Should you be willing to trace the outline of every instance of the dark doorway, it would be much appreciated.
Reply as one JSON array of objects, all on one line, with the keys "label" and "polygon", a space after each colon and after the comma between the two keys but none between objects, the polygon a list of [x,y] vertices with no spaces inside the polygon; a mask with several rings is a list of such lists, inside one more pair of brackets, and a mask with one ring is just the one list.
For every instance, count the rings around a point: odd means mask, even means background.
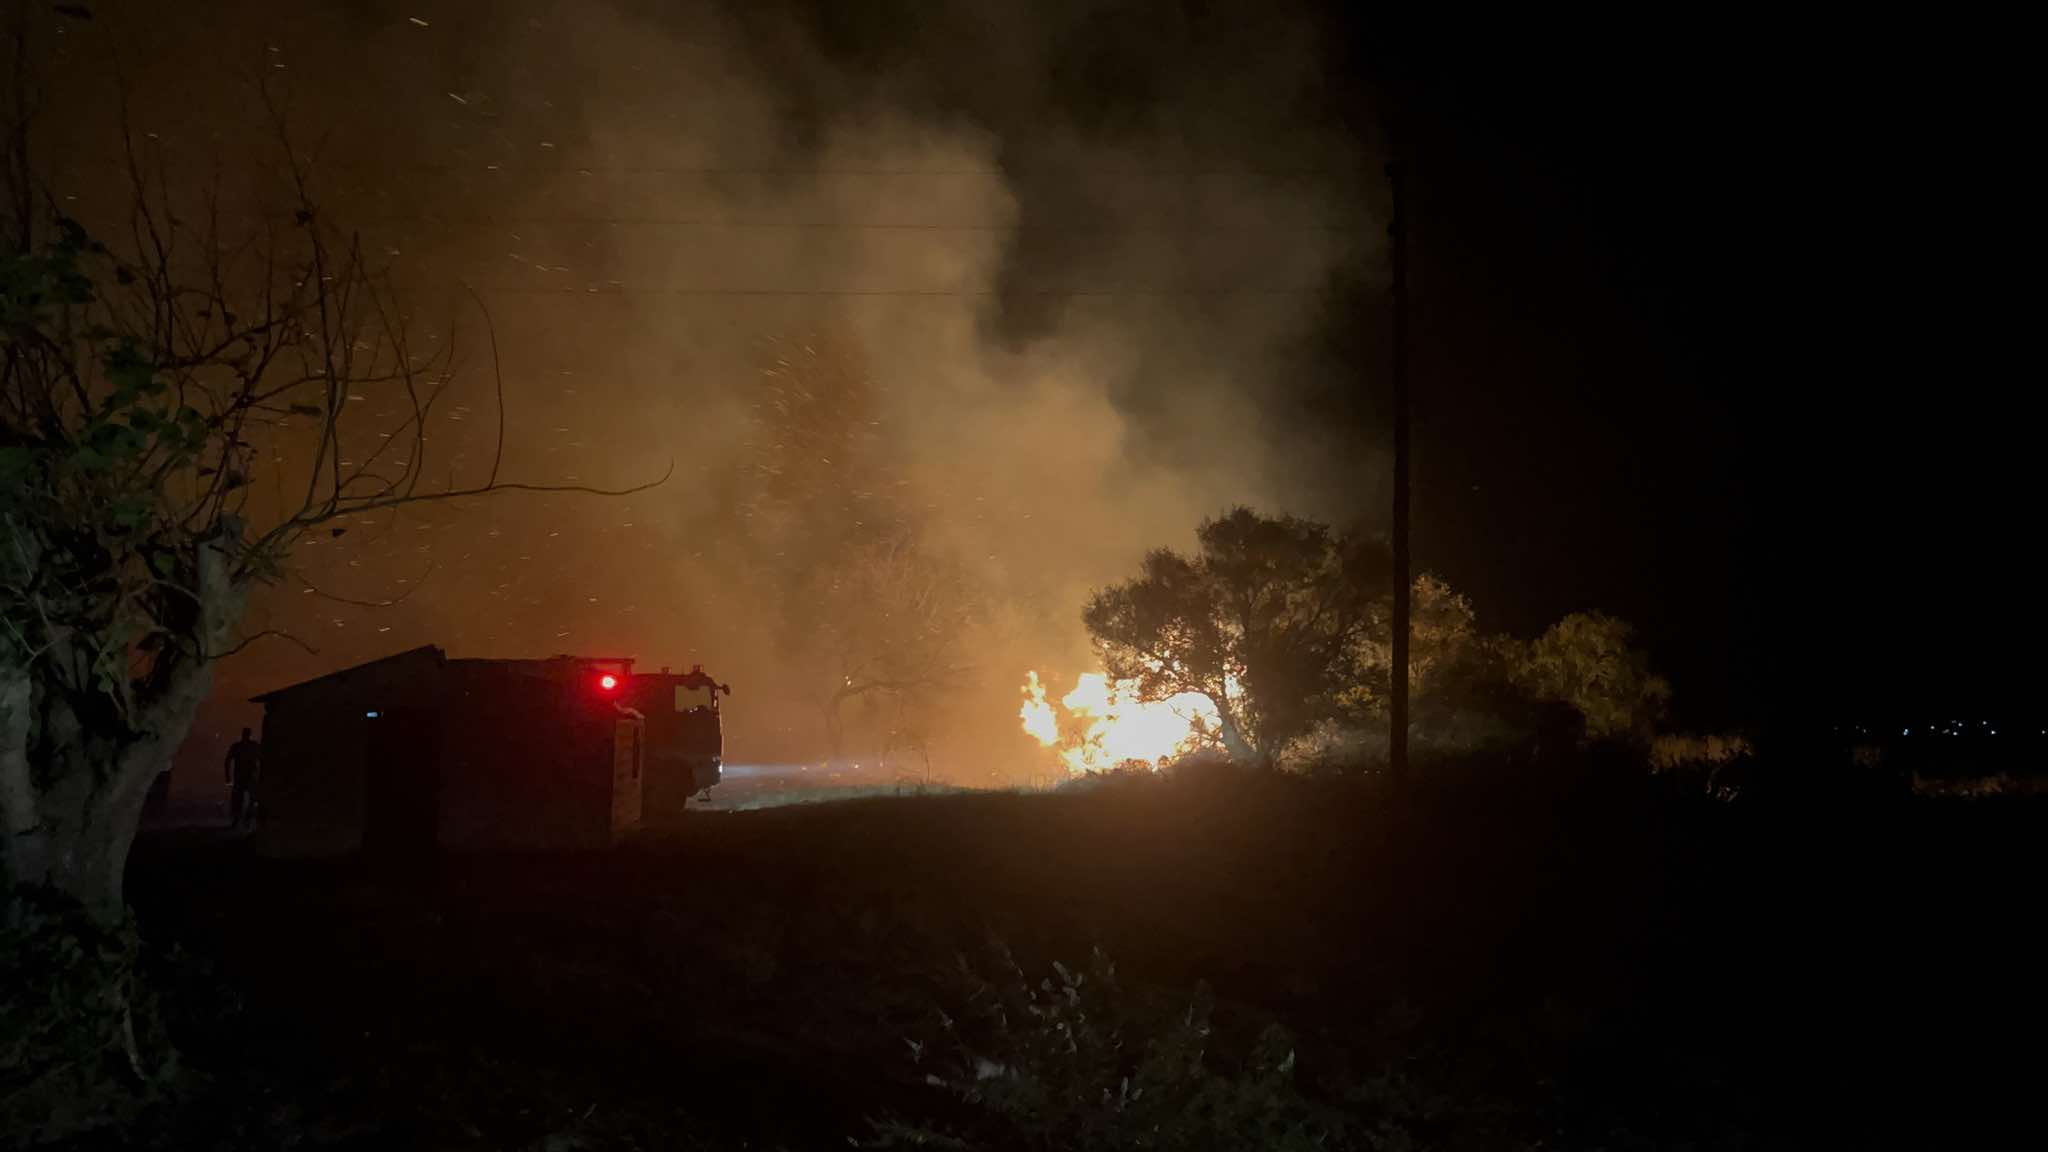
[{"label": "dark doorway", "polygon": [[438,714],[427,709],[384,709],[366,720],[370,729],[365,744],[363,845],[366,853],[410,855],[429,852],[437,845],[440,798],[440,727]]}]

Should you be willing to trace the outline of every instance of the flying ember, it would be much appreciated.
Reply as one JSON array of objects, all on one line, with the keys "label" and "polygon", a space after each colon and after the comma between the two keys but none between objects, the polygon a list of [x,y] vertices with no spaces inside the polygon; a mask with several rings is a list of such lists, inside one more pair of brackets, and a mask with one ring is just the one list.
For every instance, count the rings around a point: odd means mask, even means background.
[{"label": "flying ember", "polygon": [[1101,673],[1082,673],[1074,689],[1058,700],[1067,715],[1064,725],[1036,672],[1029,672],[1023,689],[1024,701],[1019,714],[1025,731],[1047,748],[1056,748],[1060,759],[1071,773],[1102,772],[1136,760],[1150,766],[1197,749],[1215,728],[1216,712],[1212,703],[1200,694],[1187,693],[1156,701],[1142,701],[1132,680],[1112,683]]}]

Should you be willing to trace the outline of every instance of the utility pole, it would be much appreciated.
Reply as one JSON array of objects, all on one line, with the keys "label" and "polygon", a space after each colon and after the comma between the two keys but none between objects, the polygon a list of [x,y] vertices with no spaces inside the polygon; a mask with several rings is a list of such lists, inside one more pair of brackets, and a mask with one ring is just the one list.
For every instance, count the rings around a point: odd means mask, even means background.
[{"label": "utility pole", "polygon": [[1396,788],[1405,784],[1408,769],[1409,699],[1409,649],[1411,626],[1410,525],[1411,479],[1407,328],[1407,248],[1403,177],[1398,158],[1386,163],[1391,205],[1389,231],[1392,271],[1392,371],[1394,439],[1394,472],[1392,526],[1393,589],[1392,654],[1389,747],[1389,775]]}]

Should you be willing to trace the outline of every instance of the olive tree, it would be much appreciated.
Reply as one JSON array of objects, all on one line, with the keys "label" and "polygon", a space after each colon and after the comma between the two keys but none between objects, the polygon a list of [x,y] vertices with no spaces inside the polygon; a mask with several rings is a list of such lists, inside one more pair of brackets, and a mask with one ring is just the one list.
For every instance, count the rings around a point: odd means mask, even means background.
[{"label": "olive tree", "polygon": [[1157,700],[1188,692],[1206,696],[1217,710],[1218,737],[1232,758],[1247,764],[1268,766],[1318,723],[1336,714],[1341,696],[1356,681],[1358,657],[1386,583],[1384,557],[1376,542],[1334,532],[1326,525],[1290,516],[1268,517],[1241,507],[1201,524],[1194,556],[1160,548],[1146,555],[1138,578],[1097,591],[1082,615],[1110,678],[1135,682],[1142,699]]},{"label": "olive tree", "polygon": [[751,394],[746,450],[727,473],[719,515],[737,515],[737,523],[707,523],[703,529],[735,546],[763,613],[775,623],[775,642],[784,663],[779,677],[821,722],[824,743],[835,763],[847,753],[849,720],[875,730],[881,760],[897,750],[924,756],[944,700],[972,683],[972,651],[989,615],[981,581],[930,537],[904,497],[910,481],[887,433],[886,385],[870,372],[859,341],[844,331],[826,328],[770,341]]},{"label": "olive tree", "polygon": [[129,208],[116,247],[87,232],[37,181],[23,117],[9,124],[0,225],[0,837],[0,882],[60,889],[106,920],[122,915],[122,871],[150,784],[186,735],[218,660],[233,649],[251,589],[276,575],[295,543],[370,510],[513,488],[600,491],[585,487],[508,483],[500,478],[504,404],[489,472],[466,483],[429,481],[428,419],[451,378],[452,339],[431,355],[413,345],[396,291],[353,237],[323,217],[288,141],[283,143],[286,209],[245,236],[226,236],[213,196],[195,217],[178,212],[160,160],[128,147]]},{"label": "olive tree", "polygon": [[1630,738],[1647,741],[1670,705],[1670,682],[1653,672],[1646,654],[1632,646],[1634,631],[1625,621],[1600,613],[1577,613],[1564,617],[1527,646],[1519,672],[1520,680],[1539,698],[1569,705],[1583,717],[1586,735],[1596,738]]},{"label": "olive tree", "polygon": [[894,749],[926,754],[934,715],[944,698],[962,688],[973,674],[973,637],[986,612],[973,582],[959,565],[928,550],[907,534],[895,533],[856,548],[813,578],[819,604],[805,656],[825,679],[820,704],[835,762],[844,753],[846,709],[861,704],[880,721],[883,755]]}]

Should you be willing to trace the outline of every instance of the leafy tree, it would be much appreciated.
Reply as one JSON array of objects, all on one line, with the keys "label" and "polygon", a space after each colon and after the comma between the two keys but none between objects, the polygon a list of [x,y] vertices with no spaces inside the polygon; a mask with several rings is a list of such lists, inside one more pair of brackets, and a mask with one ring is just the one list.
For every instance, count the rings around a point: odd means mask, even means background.
[{"label": "leafy tree", "polygon": [[[1480,632],[1471,602],[1434,573],[1422,573],[1413,581],[1410,647],[1411,741],[1417,749],[1431,753],[1464,752],[1521,741],[1555,722],[1521,684],[1525,646],[1512,636]],[[1374,756],[1384,746],[1365,734],[1384,735],[1391,682],[1391,605],[1384,599],[1377,601],[1358,648],[1356,679],[1340,694],[1340,718],[1319,736],[1336,757]]]},{"label": "leafy tree", "polygon": [[[500,481],[496,457],[480,482],[427,487],[429,415],[450,378],[448,354],[426,355],[409,340],[398,298],[355,239],[323,219],[287,142],[283,150],[292,172],[290,222],[246,239],[223,236],[214,210],[190,220],[172,212],[163,159],[128,151],[132,189],[125,251],[112,250],[63,213],[36,178],[25,112],[9,119],[0,192],[0,836],[0,879],[15,885],[56,887],[108,922],[122,916],[122,871],[150,784],[184,738],[220,657],[234,649],[247,597],[304,537],[371,510],[512,488],[600,491]],[[392,404],[399,415],[379,425],[361,411]]]},{"label": "leafy tree", "polygon": [[933,710],[971,671],[967,641],[983,612],[974,588],[959,567],[920,548],[909,536],[900,534],[860,546],[839,563],[816,572],[813,579],[820,610],[805,654],[814,666],[830,674],[821,703],[835,760],[843,753],[845,708],[857,702],[882,717],[884,750],[926,752]]},{"label": "leafy tree", "polygon": [[[1601,739],[1624,735],[1647,736],[1662,714],[1670,693],[1668,683],[1650,673],[1646,657],[1629,647],[1629,625],[1599,614],[1568,616],[1531,644],[1510,636],[1479,632],[1470,603],[1438,577],[1425,573],[1414,581],[1411,644],[1412,724],[1415,736],[1438,752],[1518,740],[1568,725]],[[1358,680],[1341,698],[1350,722],[1362,727],[1384,722],[1390,674],[1390,616],[1382,602],[1361,641]]]},{"label": "leafy tree", "polygon": [[987,613],[982,589],[969,573],[930,544],[901,496],[908,484],[885,437],[884,386],[870,374],[858,343],[849,335],[827,329],[772,342],[753,392],[748,451],[726,478],[728,502],[741,516],[738,533],[729,533],[777,625],[777,641],[797,697],[815,707],[834,761],[846,753],[849,711],[868,724],[884,758],[894,751],[926,754],[936,709],[971,674],[967,651]]},{"label": "leafy tree", "polygon": [[1371,625],[1373,602],[1385,586],[1383,553],[1364,540],[1334,533],[1325,525],[1289,516],[1267,517],[1241,507],[1203,523],[1198,532],[1199,552],[1191,557],[1163,548],[1146,555],[1139,578],[1096,592],[1082,615],[1111,679],[1135,681],[1144,699],[1164,699],[1183,692],[1205,695],[1219,712],[1219,738],[1232,757],[1247,764],[1269,765],[1320,721],[1337,713],[1341,693],[1355,681],[1357,655]]},{"label": "leafy tree", "polygon": [[[1410,687],[1418,714],[1445,678],[1468,670],[1461,666],[1472,661],[1492,638],[1481,636],[1475,627],[1475,613],[1468,599],[1432,573],[1422,573],[1412,583],[1409,657]],[[1375,600],[1366,625],[1359,635],[1355,658],[1356,680],[1342,692],[1342,707],[1355,718],[1383,721],[1387,714],[1387,698],[1391,689],[1392,625],[1391,599]]]},{"label": "leafy tree", "polygon": [[1625,736],[1647,739],[1663,716],[1671,696],[1667,680],[1652,673],[1646,654],[1631,647],[1632,627],[1619,619],[1599,613],[1583,613],[1566,616],[1528,646],[1517,676],[1539,698],[1568,704],[1583,716],[1587,735],[1598,739]]}]

